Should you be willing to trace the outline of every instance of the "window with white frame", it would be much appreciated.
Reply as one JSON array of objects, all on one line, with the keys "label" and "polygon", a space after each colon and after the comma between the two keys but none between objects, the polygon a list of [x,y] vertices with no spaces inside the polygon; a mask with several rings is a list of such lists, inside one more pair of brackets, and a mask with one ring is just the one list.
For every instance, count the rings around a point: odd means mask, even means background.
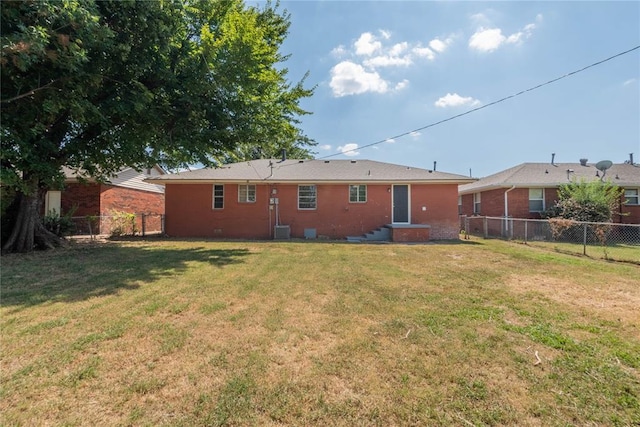
[{"label": "window with white frame", "polygon": [[223,209],[224,207],[224,185],[213,185],[213,209]]},{"label": "window with white frame", "polygon": [[529,188],[529,212],[543,212],[545,208],[544,203],[544,188]]},{"label": "window with white frame", "polygon": [[625,204],[628,205],[640,205],[640,190],[638,189],[625,189],[624,192]]},{"label": "window with white frame", "polygon": [[473,200],[474,204],[473,213],[475,214],[479,214],[481,209],[481,193],[474,193],[473,196]]},{"label": "window with white frame", "polygon": [[254,203],[256,200],[256,186],[248,184],[249,185],[238,185],[238,201],[241,203]]},{"label": "window with white frame", "polygon": [[367,185],[349,185],[349,199],[350,203],[365,203],[367,200]]},{"label": "window with white frame", "polygon": [[317,189],[315,185],[298,185],[298,209],[316,209],[317,205]]}]

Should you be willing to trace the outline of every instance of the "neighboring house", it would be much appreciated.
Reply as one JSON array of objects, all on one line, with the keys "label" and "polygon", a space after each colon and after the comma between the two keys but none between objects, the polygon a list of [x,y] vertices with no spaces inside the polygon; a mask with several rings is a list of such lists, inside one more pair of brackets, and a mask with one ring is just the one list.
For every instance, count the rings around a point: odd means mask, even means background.
[{"label": "neighboring house", "polygon": [[[139,172],[132,168],[125,168],[110,178],[107,183],[100,183],[91,178],[78,179],[78,172],[64,167],[65,180],[64,189],[60,191],[50,191],[46,194],[44,212],[55,212],[62,215],[72,213],[72,217],[105,217],[112,216],[114,212],[122,212],[140,214],[155,214],[159,217],[155,221],[160,222],[159,216],[164,214],[164,186],[144,181],[144,179],[162,175],[166,172],[158,166]],[[98,225],[92,232],[109,233],[107,221],[93,220]],[[77,233],[89,233],[88,227],[83,221],[76,221]],[[142,224],[137,224],[138,230]]]},{"label": "neighboring house", "polygon": [[619,213],[613,221],[634,224],[640,223],[640,165],[632,163],[614,164],[607,170],[605,175],[592,164],[583,159],[578,163],[525,163],[483,178],[475,182],[459,186],[459,214],[468,216],[475,215],[499,217],[528,218],[540,218],[543,211],[554,205],[558,198],[557,190],[560,185],[572,182],[589,181],[603,179],[624,189],[624,199]]},{"label": "neighboring house", "polygon": [[432,239],[457,239],[459,231],[456,203],[458,185],[472,180],[464,176],[366,160],[270,160],[266,159],[236,163],[213,169],[203,169],[159,176],[145,181],[165,185],[166,209],[165,231],[169,236],[184,237],[207,237],[261,239],[294,237],[342,239],[352,236],[360,236],[382,227],[392,241],[424,241]]}]

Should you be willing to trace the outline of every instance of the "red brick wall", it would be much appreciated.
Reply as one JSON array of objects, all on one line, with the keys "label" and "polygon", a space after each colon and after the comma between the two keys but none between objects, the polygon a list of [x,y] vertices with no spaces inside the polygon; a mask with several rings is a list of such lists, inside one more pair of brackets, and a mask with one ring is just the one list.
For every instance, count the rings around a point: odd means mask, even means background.
[{"label": "red brick wall", "polygon": [[430,228],[394,228],[391,230],[392,236],[392,242],[426,242],[430,240]]},{"label": "red brick wall", "polygon": [[164,194],[107,185],[103,184],[100,190],[100,213],[105,216],[110,215],[112,211],[119,211],[138,214],[147,213],[160,214],[164,213]]},{"label": "red brick wall", "polygon": [[[508,201],[508,213],[510,217],[538,219],[541,217],[539,213],[529,212],[529,188],[515,188],[507,193]],[[481,192],[481,216],[503,217],[505,213],[504,200],[504,196],[508,188],[503,188]],[[463,209],[463,215],[473,216],[473,194],[462,195]],[[557,199],[557,189],[553,188],[545,188],[544,194],[545,198],[545,209],[549,208],[554,204]]]},{"label": "red brick wall", "polygon": [[467,194],[461,196],[462,200],[462,210],[461,215],[472,216],[473,214],[473,194]]},{"label": "red brick wall", "polygon": [[100,184],[92,183],[87,184],[73,183],[68,183],[65,187],[61,194],[61,210],[63,215],[68,213],[75,207],[77,207],[73,214],[74,217],[87,216],[98,216],[100,213]]},{"label": "red brick wall", "polygon": [[627,224],[640,224],[640,205],[621,205],[620,211],[622,214],[622,216],[619,216],[619,222]]},{"label": "red brick wall", "polygon": [[[299,210],[297,205],[298,199],[298,185],[256,185],[256,203],[238,203],[238,184],[225,184],[224,199],[224,209],[212,210],[212,184],[166,184],[166,231],[169,236],[190,237],[252,238],[263,239],[271,238],[276,214],[275,206],[271,211],[268,204],[269,197],[278,197],[279,224],[290,225],[292,237],[304,237],[304,228],[315,228],[317,235],[337,239],[349,236],[359,236],[391,222],[391,184],[367,185],[367,203],[349,203],[349,188],[347,184],[317,185],[317,210]],[[411,211],[412,223],[431,225],[431,235],[435,238],[458,238],[457,205],[457,185],[411,185]],[[276,195],[270,192],[276,188]]]}]

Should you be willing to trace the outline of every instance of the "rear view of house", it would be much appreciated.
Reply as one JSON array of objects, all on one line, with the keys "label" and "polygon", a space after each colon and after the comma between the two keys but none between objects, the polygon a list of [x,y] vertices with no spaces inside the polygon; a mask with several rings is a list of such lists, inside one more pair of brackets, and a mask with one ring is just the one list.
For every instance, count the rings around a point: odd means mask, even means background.
[{"label": "rear view of house", "polygon": [[285,160],[265,159],[232,164],[213,169],[203,169],[149,178],[147,182],[165,185],[166,208],[165,231],[169,236],[262,239],[294,237],[342,239],[363,235],[382,227],[388,228],[393,241],[424,241],[432,239],[456,239],[459,232],[456,202],[459,184],[471,182],[469,178],[459,175],[366,160]]}]

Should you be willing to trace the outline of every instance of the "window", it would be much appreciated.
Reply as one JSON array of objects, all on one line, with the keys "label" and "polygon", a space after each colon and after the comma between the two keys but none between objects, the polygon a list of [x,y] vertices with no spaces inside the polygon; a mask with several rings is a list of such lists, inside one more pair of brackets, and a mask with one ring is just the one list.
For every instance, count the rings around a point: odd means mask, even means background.
[{"label": "window", "polygon": [[639,189],[625,189],[624,196],[626,205],[638,205],[640,204]]},{"label": "window", "polygon": [[462,196],[458,196],[458,214],[461,215],[462,215],[463,212],[462,207]]},{"label": "window", "polygon": [[256,185],[238,185],[238,201],[241,203],[254,203],[256,200]]},{"label": "window", "polygon": [[529,188],[529,212],[544,212],[544,188]]},{"label": "window", "polygon": [[367,185],[349,185],[349,201],[352,203],[365,203],[367,200]]},{"label": "window", "polygon": [[214,185],[213,188],[213,209],[223,209],[224,207],[224,185]]},{"label": "window", "polygon": [[298,188],[298,209],[316,209],[317,205],[317,190],[315,185],[300,185]]},{"label": "window", "polygon": [[475,214],[480,214],[481,206],[481,193],[474,193],[473,196],[474,205],[473,212]]}]

